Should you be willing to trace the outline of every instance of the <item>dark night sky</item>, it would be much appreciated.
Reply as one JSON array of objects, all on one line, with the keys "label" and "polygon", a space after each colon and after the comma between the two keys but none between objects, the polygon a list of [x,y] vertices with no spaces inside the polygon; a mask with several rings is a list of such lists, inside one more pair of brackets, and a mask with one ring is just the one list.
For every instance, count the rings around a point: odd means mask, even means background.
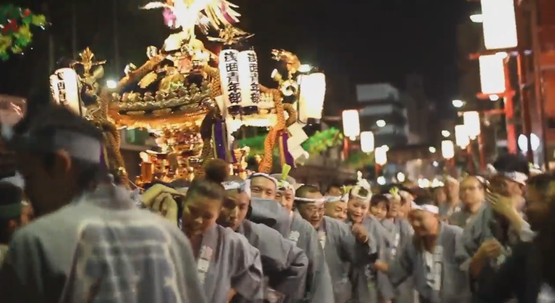
[{"label": "dark night sky", "polygon": [[[296,53],[303,62],[317,65],[325,70],[333,102],[344,104],[343,99],[349,99],[347,91],[357,83],[380,82],[391,82],[402,88],[405,74],[412,73],[422,74],[425,78],[427,93],[441,107],[457,96],[457,68],[456,25],[469,15],[466,0],[344,0],[340,1],[322,0],[230,0],[239,5],[243,17],[240,27],[256,34],[252,42],[259,53],[263,84],[272,85],[269,74],[274,67],[269,55],[272,48],[283,48]],[[71,54],[71,8],[66,4],[77,1],[77,18],[78,48],[90,46],[99,59],[106,59],[113,62],[113,27],[111,15],[112,0],[81,1],[75,0],[45,0],[50,6],[50,13],[53,26],[46,31],[53,33],[56,44],[56,57]],[[146,59],[144,53],[148,45],[160,46],[168,33],[163,24],[160,11],[138,11],[137,6],[145,4],[148,0],[118,0],[118,8],[121,66],[119,72],[128,61],[140,66]],[[44,87],[47,82],[47,32],[37,33],[34,48],[22,58],[15,58],[6,63],[0,63],[0,93],[10,93],[24,95],[36,94],[37,87]],[[40,12],[41,6],[36,1],[24,0],[11,0],[15,5],[26,5]]]}]

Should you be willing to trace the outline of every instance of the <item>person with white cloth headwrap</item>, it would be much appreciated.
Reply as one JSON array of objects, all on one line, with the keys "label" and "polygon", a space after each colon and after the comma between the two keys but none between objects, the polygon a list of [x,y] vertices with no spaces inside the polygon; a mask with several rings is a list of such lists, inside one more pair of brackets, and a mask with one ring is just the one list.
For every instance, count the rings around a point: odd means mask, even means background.
[{"label": "person with white cloth headwrap", "polygon": [[343,222],[347,220],[348,214],[347,208],[348,208],[347,204],[349,199],[349,194],[347,189],[347,192],[339,196],[326,196],[325,207],[325,211],[324,215],[341,221]]},{"label": "person with white cloth headwrap", "polygon": [[440,220],[438,208],[430,198],[418,197],[412,207],[409,217],[415,232],[410,241],[403,247],[401,252],[395,260],[387,262],[377,261],[375,265],[377,269],[387,273],[393,285],[397,286],[412,275],[414,279],[415,287],[419,295],[419,303],[471,303],[471,296],[466,275],[459,267],[459,263],[456,258],[456,246],[462,234],[462,228],[449,225]]},{"label": "person with white cloth headwrap", "polygon": [[520,242],[532,240],[534,235],[529,225],[523,218],[517,207],[521,200],[529,173],[528,162],[522,156],[508,154],[499,157],[493,165],[496,170],[495,174],[489,179],[489,191],[486,197],[487,201],[473,219],[466,225],[462,239],[457,249],[458,258],[462,260],[461,268],[468,272],[471,279],[473,291],[479,291],[480,287],[488,281],[511,253],[514,246]]},{"label": "person with white cloth headwrap", "polygon": [[15,173],[0,179],[0,268],[8,251],[8,246],[16,229],[22,227],[28,223],[29,219],[23,211],[24,206],[23,201],[23,192],[24,182],[20,174]]}]

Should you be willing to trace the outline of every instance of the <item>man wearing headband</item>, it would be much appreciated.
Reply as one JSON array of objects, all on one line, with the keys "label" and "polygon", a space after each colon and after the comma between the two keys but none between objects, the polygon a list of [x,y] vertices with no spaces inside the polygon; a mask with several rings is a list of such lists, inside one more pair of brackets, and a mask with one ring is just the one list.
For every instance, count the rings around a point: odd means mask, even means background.
[{"label": "man wearing headband", "polygon": [[343,222],[346,221],[348,215],[347,206],[348,198],[348,194],[340,196],[326,196],[325,207],[325,211],[324,215],[341,221]]},{"label": "man wearing headband", "polygon": [[[94,125],[62,106],[48,105],[35,116],[27,119],[14,130],[2,126],[3,141],[17,153],[17,166],[25,181],[25,189],[36,212],[41,218],[21,229],[14,235],[0,274],[0,293],[11,302],[92,302],[100,298],[119,303],[121,294],[115,290],[127,290],[135,294],[125,298],[139,298],[144,302],[167,302],[178,299],[182,302],[204,302],[204,296],[195,272],[196,263],[189,243],[178,228],[159,216],[136,208],[128,190],[114,184],[101,163],[102,147],[102,133]],[[101,268],[116,270],[89,270]],[[139,271],[144,267],[149,271]],[[139,299],[129,299],[135,303]]]},{"label": "man wearing headband", "polygon": [[363,226],[359,224],[355,224],[351,227],[343,222],[324,216],[324,207],[325,199],[316,187],[307,185],[303,185],[296,190],[295,201],[299,214],[312,225],[317,232],[320,244],[324,250],[325,260],[330,273],[334,292],[335,303],[345,303],[352,299],[353,295],[352,291],[353,287],[349,274],[351,266],[364,266],[374,261],[377,250],[376,244],[369,237]]},{"label": "man wearing headband", "polygon": [[409,217],[415,233],[412,238],[395,260],[389,263],[381,261],[376,261],[376,268],[387,273],[394,286],[399,285],[410,276],[414,277],[415,286],[421,303],[471,303],[471,297],[465,272],[461,270],[455,256],[456,252],[456,246],[462,234],[462,229],[442,222],[439,217],[439,209],[430,198],[418,197],[414,203]]},{"label": "man wearing headband", "polygon": [[462,202],[462,208],[451,215],[448,219],[449,224],[464,228],[469,221],[476,216],[482,207],[485,200],[485,190],[486,180],[480,176],[468,176],[463,179],[460,185],[460,198]]},{"label": "man wearing headband", "polygon": [[477,215],[466,226],[461,244],[458,248],[458,256],[463,261],[462,268],[468,271],[471,278],[473,290],[479,290],[481,286],[487,284],[500,266],[512,252],[513,247],[519,242],[532,240],[533,234],[528,223],[524,221],[521,214],[517,209],[517,201],[521,199],[529,172],[528,162],[521,156],[508,154],[499,157],[494,163],[495,175],[491,178],[489,187],[491,191],[486,195],[487,203],[479,211]]},{"label": "man wearing headband", "polygon": [[28,214],[23,212],[24,205],[22,204],[23,198],[23,181],[20,175],[7,174],[10,175],[0,179],[0,269],[8,250],[8,246],[16,229],[25,226],[29,220]]},{"label": "man wearing headband", "polygon": [[278,181],[278,189],[276,193],[276,200],[285,208],[290,211],[292,211],[294,202],[295,190],[294,186],[296,181],[291,177],[285,176],[285,179],[282,174],[272,174],[271,176]]},{"label": "man wearing headband", "polygon": [[448,175],[445,180],[445,186],[444,188],[446,196],[446,202],[439,205],[439,211],[441,219],[447,219],[454,213],[461,209],[461,205],[459,191],[460,185],[458,180]]},{"label": "man wearing headband", "polygon": [[255,173],[250,176],[250,184],[251,196],[253,197],[265,199],[275,199],[278,188],[278,180],[270,175],[262,173]]},{"label": "man wearing headband", "polygon": [[[282,237],[280,233],[265,225],[252,222],[248,220],[250,207],[250,197],[246,194],[243,182],[227,181],[223,183],[226,193],[226,200],[223,205],[222,212],[217,223],[225,227],[231,228],[245,237],[253,247],[259,249],[266,279],[264,298],[269,302],[281,303],[296,302],[304,297],[306,275],[308,267],[308,259],[305,253],[292,242]],[[249,302],[244,298],[237,294],[233,299],[232,303]]]}]

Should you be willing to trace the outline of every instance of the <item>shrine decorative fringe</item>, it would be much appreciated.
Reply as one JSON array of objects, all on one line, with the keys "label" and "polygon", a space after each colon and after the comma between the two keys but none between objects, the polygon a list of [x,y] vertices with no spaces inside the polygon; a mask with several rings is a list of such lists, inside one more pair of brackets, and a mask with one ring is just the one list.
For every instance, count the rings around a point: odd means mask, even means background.
[{"label": "shrine decorative fringe", "polygon": [[289,138],[289,135],[287,131],[281,131],[278,137],[279,146],[278,147],[281,165],[288,165],[292,167],[295,167],[295,163],[294,159],[290,153],[289,151],[287,142]]},{"label": "shrine decorative fringe", "polygon": [[215,158],[221,159],[229,163],[235,163],[234,155],[230,152],[227,138],[228,136],[227,132],[227,128],[225,122],[220,119],[213,124],[212,129],[212,134],[214,154]]}]

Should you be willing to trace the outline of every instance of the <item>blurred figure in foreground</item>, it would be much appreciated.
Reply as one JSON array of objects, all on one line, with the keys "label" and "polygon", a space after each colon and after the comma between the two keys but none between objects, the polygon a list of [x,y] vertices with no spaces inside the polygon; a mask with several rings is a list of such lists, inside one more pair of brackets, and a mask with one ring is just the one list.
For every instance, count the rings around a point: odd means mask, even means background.
[{"label": "blurred figure in foreground", "polygon": [[62,106],[48,105],[34,117],[28,117],[13,129],[7,128],[3,124],[2,134],[7,146],[17,152],[17,167],[25,181],[25,190],[39,219],[21,229],[14,235],[0,273],[0,297],[9,299],[11,303],[30,303],[88,302],[99,301],[143,303],[177,301],[189,303],[205,301],[195,270],[195,260],[189,243],[178,228],[159,216],[143,210],[138,210],[127,189],[116,185],[101,162],[103,149],[101,132],[94,125]]},{"label": "blurred figure in foreground", "polygon": [[[24,184],[22,177],[18,174],[0,179],[0,268],[8,251],[8,246],[11,241],[13,234],[18,228],[22,227],[28,223],[30,219],[30,206],[24,206],[22,201],[23,195],[22,189]],[[25,207],[27,211],[23,211]]]}]

